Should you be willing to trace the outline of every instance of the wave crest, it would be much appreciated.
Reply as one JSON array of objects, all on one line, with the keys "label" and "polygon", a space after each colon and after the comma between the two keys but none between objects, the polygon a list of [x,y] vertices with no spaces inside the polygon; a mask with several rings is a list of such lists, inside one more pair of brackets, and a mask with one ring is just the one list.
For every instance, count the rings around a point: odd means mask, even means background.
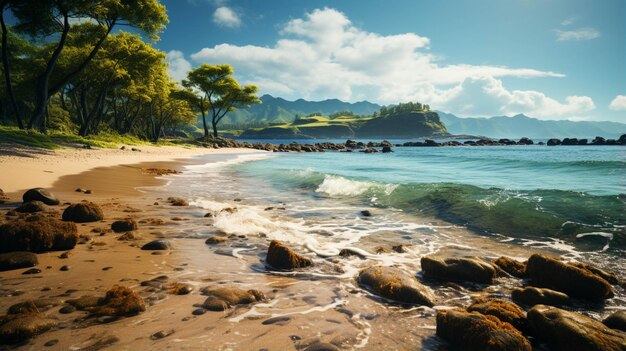
[{"label": "wave crest", "polygon": [[373,182],[353,180],[338,176],[330,175],[326,175],[322,183],[317,187],[316,192],[323,193],[333,196],[356,196],[361,195],[369,191],[377,191],[382,192],[386,195],[390,195],[397,187],[397,184],[382,184]]}]

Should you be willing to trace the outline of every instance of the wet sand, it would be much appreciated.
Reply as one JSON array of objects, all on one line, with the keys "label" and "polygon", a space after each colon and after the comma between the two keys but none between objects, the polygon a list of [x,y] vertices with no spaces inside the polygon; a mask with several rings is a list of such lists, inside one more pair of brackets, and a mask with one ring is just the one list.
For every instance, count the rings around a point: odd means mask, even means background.
[{"label": "wet sand", "polygon": [[[501,278],[493,286],[478,286],[449,283],[431,284],[444,303],[436,308],[404,306],[386,301],[360,288],[355,279],[358,269],[385,262],[391,257],[409,272],[420,272],[419,258],[426,253],[456,256],[474,255],[487,258],[503,255],[524,258],[530,255],[530,249],[471,234],[462,228],[448,227],[448,234],[466,238],[466,246],[450,246],[433,252],[393,233],[367,237],[358,243],[360,248],[373,252],[380,246],[407,244],[407,253],[389,252],[364,259],[355,256],[322,258],[299,247],[295,249],[315,261],[314,269],[291,272],[268,271],[263,263],[269,242],[263,234],[230,235],[224,244],[206,245],[205,238],[225,235],[213,226],[214,218],[204,217],[207,210],[197,207],[175,207],[166,202],[167,196],[177,196],[159,188],[165,181],[141,170],[152,167],[180,169],[195,160],[189,159],[185,161],[148,163],[99,168],[58,179],[50,189],[65,204],[86,200],[98,203],[105,212],[105,221],[78,225],[79,233],[85,236],[85,243],[71,250],[68,258],[58,258],[62,251],[38,254],[40,274],[22,275],[23,269],[0,273],[0,311],[16,303],[45,298],[59,299],[59,304],[44,312],[48,317],[59,320],[59,327],[34,338],[22,345],[7,349],[30,350],[98,350],[104,348],[115,350],[301,350],[317,343],[328,343],[339,349],[388,350],[449,350],[434,334],[436,309],[467,305],[473,296],[505,296],[519,281],[513,278]],[[147,310],[139,315],[113,321],[97,319],[80,310],[65,315],[58,311],[65,305],[62,301],[87,295],[103,296],[113,285],[124,285],[145,298]],[[243,305],[221,312],[207,311],[199,316],[192,313],[207,299],[200,290],[206,286],[212,289],[225,286],[261,290],[268,300],[250,305]],[[118,241],[121,235],[109,231],[112,221],[130,217],[139,221],[138,240]],[[172,241],[172,249],[165,251],[141,251],[142,244],[162,238]],[[188,295],[170,295],[166,289],[175,282],[191,285],[195,289]],[[18,206],[19,194],[13,193],[10,202],[0,205],[3,221],[5,211]],[[344,271],[345,260],[351,260],[356,270]],[[92,190],[92,195],[74,192],[78,187]],[[141,283],[165,275],[159,284]],[[60,214],[65,205],[49,207]],[[59,271],[64,264],[70,267],[68,271]],[[531,251],[550,253],[549,249]],[[416,218],[416,222],[433,220]],[[153,337],[159,332],[166,337]],[[151,189],[136,189],[150,185]],[[277,209],[274,218],[281,217]]]}]

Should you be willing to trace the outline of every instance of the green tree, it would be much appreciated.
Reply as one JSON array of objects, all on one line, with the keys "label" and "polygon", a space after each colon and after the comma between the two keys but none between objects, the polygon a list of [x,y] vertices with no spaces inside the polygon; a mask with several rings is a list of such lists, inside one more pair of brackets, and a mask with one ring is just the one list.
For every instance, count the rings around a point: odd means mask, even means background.
[{"label": "green tree", "polygon": [[[10,8],[17,20],[16,28],[41,42],[54,43],[54,49],[46,61],[45,68],[38,74],[35,86],[34,95],[35,104],[28,127],[41,130],[45,128],[45,115],[48,101],[52,95],[60,91],[65,84],[80,75],[97,54],[106,39],[116,25],[124,25],[138,29],[152,39],[158,39],[157,34],[164,26],[167,21],[166,8],[156,0],[102,0],[98,1],[82,0],[30,0],[26,1],[13,1]],[[94,43],[86,57],[64,75],[51,83],[51,78],[67,41],[71,26],[71,19],[77,19],[91,21],[98,26],[98,40]]]},{"label": "green tree", "polygon": [[227,113],[236,109],[248,107],[252,104],[261,103],[260,99],[255,95],[259,88],[253,85],[248,85],[241,87],[237,81],[232,77],[234,70],[230,65],[214,65],[204,64],[189,72],[187,79],[182,83],[185,87],[195,90],[199,108],[202,113],[205,137],[209,136],[208,128],[204,111],[205,103],[211,114],[211,123],[214,137],[218,137],[218,125]]}]

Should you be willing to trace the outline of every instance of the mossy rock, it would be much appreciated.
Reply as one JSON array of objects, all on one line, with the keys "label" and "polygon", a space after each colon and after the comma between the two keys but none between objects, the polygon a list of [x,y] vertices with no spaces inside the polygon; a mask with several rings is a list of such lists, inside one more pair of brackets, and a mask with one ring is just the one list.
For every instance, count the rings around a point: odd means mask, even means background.
[{"label": "mossy rock", "polygon": [[436,298],[430,289],[419,282],[412,274],[397,268],[380,266],[372,266],[361,271],[358,277],[358,281],[360,285],[378,295],[388,299],[403,303],[407,303],[430,306],[434,306],[436,302]]},{"label": "mossy rock", "polygon": [[72,223],[66,223],[53,218],[40,217],[25,221],[14,221],[0,225],[0,252],[27,251],[38,253],[49,251],[66,250],[74,248],[78,240],[78,233],[76,225]]}]

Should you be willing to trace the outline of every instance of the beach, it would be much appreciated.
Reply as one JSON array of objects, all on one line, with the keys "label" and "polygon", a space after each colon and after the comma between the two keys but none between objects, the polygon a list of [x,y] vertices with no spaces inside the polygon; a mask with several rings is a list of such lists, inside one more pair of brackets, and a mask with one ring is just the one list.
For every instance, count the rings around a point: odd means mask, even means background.
[{"label": "beach", "polygon": [[[342,198],[321,195],[305,201],[306,189],[300,195],[270,190],[270,177],[260,180],[233,166],[270,162],[272,154],[246,149],[196,149],[139,147],[142,151],[116,150],[59,150],[36,159],[1,156],[2,186],[9,198],[2,206],[2,223],[16,218],[16,214],[6,214],[20,204],[23,189],[44,186],[61,200],[61,205],[47,207],[46,214],[58,219],[69,203],[95,202],[104,212],[104,220],[77,224],[80,243],[74,249],[37,254],[40,273],[24,275],[25,268],[0,273],[0,310],[4,311],[18,302],[46,300],[40,312],[57,323],[55,328],[9,349],[29,350],[108,349],[123,350],[149,349],[202,350],[411,349],[446,350],[450,347],[435,335],[437,312],[465,306],[477,298],[508,296],[521,281],[513,276],[498,276],[497,283],[485,285],[430,281],[427,286],[438,294],[435,307],[398,303],[363,288],[358,279],[361,270],[378,265],[394,267],[407,272],[421,272],[420,258],[425,256],[456,257],[479,257],[487,262],[503,255],[525,261],[531,254],[574,255],[578,252],[548,245],[525,246],[505,238],[489,238],[435,217],[408,213],[373,205],[354,205]],[[145,312],[121,318],[94,315],[78,308],[60,311],[81,297],[103,297],[115,284],[129,288],[145,301]],[[290,270],[269,268],[266,255],[271,240],[279,240],[310,261],[313,266]],[[222,288],[261,292],[264,298],[217,311],[207,308],[206,301],[211,292]],[[344,197],[378,185],[340,181],[335,176],[317,188]],[[617,296],[602,310],[579,307],[600,319],[624,307],[623,288],[615,287]],[[139,227],[129,236],[111,231],[113,221],[133,218]],[[171,246],[168,250],[142,250],[141,246],[154,240],[167,240]],[[189,206],[173,206],[170,196],[189,201]],[[153,169],[176,170],[180,174],[160,175]],[[371,216],[364,216],[359,210],[371,210]],[[299,171],[298,180],[311,176]],[[353,254],[338,254],[345,248]],[[88,195],[75,189],[92,190]],[[423,282],[423,273],[416,273]]]}]

